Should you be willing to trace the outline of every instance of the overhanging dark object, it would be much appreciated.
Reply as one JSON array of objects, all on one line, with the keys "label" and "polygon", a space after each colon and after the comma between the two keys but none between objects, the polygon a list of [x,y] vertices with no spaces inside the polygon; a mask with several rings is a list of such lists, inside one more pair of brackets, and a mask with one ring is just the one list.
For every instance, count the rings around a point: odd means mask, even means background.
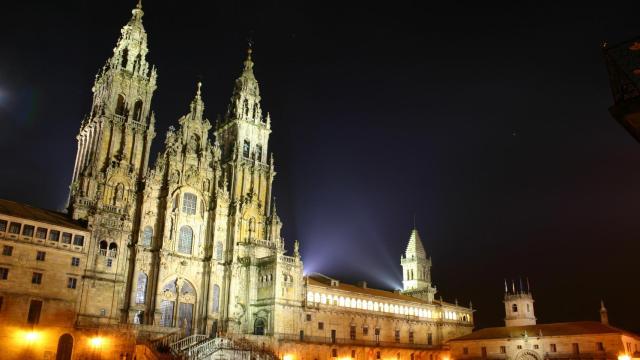
[{"label": "overhanging dark object", "polygon": [[612,46],[604,45],[603,49],[605,60],[609,74],[610,84],[614,100],[614,104],[608,109],[613,117],[625,128],[626,128],[635,139],[640,142],[640,36],[631,40]]}]

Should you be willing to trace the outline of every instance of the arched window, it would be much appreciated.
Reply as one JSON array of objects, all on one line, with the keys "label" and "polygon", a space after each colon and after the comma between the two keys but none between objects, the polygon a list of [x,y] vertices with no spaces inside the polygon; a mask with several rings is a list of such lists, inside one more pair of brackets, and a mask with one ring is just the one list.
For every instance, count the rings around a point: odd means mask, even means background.
[{"label": "arched window", "polygon": [[216,247],[215,251],[216,255],[216,260],[218,261],[222,261],[223,257],[223,245],[221,241],[219,241],[216,243]]},{"label": "arched window", "polygon": [[250,143],[248,140],[244,140],[243,147],[243,157],[248,158],[249,158],[250,154]]},{"label": "arched window", "polygon": [[150,227],[152,226],[146,226],[143,231],[142,241],[142,245],[147,247],[152,245],[153,229]]},{"label": "arched window", "polygon": [[146,274],[141,272],[138,277],[137,281],[136,294],[136,304],[144,304],[145,302],[146,294],[147,280],[148,278]]},{"label": "arched window", "polygon": [[196,214],[197,201],[197,197],[195,194],[189,193],[185,193],[183,197],[183,204],[182,211],[187,214],[192,215]]},{"label": "arched window", "polygon": [[256,157],[257,161],[262,162],[262,146],[261,144],[257,144],[255,154],[256,152]]},{"label": "arched window", "polygon": [[518,312],[518,309],[517,304],[513,304],[512,307],[512,312]]},{"label": "arched window", "polygon": [[254,335],[265,335],[265,329],[266,325],[264,319],[260,318],[258,318],[255,320],[254,327]]},{"label": "arched window", "polygon": [[108,242],[106,240],[102,240],[99,245],[100,249],[101,250],[105,250],[105,252],[108,248]]},{"label": "arched window", "polygon": [[109,257],[116,257],[117,255],[118,248],[116,243],[115,242],[111,242],[109,245],[109,249],[108,254]]},{"label": "arched window", "polygon": [[219,310],[219,304],[220,288],[216,283],[213,288],[212,310],[212,312],[217,313]]},{"label": "arched window", "polygon": [[116,107],[115,112],[116,115],[124,116],[125,114],[125,100],[124,96],[120,94],[121,95],[118,95]]},{"label": "arched window", "polygon": [[139,122],[141,121],[142,109],[143,104],[142,100],[137,100],[135,103],[134,107],[133,120],[137,122]]},{"label": "arched window", "polygon": [[178,247],[178,252],[186,254],[191,254],[192,251],[193,233],[192,229],[188,226],[185,225],[180,228],[180,231]]}]

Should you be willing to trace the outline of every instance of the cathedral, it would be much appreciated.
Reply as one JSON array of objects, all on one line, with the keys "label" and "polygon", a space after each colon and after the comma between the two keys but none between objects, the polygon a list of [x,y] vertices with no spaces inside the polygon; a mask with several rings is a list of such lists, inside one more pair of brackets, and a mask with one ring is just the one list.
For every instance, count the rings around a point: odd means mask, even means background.
[{"label": "cathedral", "polygon": [[[0,337],[10,338],[9,332],[27,325],[48,331],[47,340],[41,341],[44,353],[62,359],[81,358],[87,330],[108,334],[109,329],[130,329],[140,338],[142,333],[174,334],[173,343],[201,345],[218,337],[241,338],[272,348],[277,355],[299,359],[356,358],[439,359],[444,341],[472,332],[474,309],[438,299],[431,278],[431,260],[416,229],[411,230],[406,250],[399,262],[403,270],[403,291],[389,291],[369,288],[365,282],[353,285],[319,274],[305,274],[297,240],[289,256],[281,236],[282,223],[273,200],[272,186],[276,175],[274,158],[268,149],[272,118],[263,109],[251,49],[247,51],[241,73],[235,82],[227,110],[214,124],[206,118],[202,83],[197,83],[187,112],[165,133],[163,149],[150,165],[150,148],[156,132],[152,102],[158,79],[157,69],[148,62],[147,34],[143,26],[143,11],[140,3],[123,29],[111,56],[96,76],[90,113],[82,120],[77,138],[78,144],[66,215],[6,200],[0,200],[0,239],[4,255],[0,260],[0,317],[13,330],[0,329]],[[112,349],[128,359],[135,354],[134,348],[124,340]],[[186,347],[172,349],[173,353],[185,351]]]}]

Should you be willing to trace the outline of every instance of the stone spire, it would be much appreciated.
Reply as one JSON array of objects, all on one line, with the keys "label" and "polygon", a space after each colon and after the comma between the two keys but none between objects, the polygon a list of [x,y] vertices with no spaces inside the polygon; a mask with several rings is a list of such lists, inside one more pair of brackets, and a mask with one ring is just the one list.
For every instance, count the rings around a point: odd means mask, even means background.
[{"label": "stone spire", "polygon": [[604,304],[604,302],[602,299],[601,302],[600,315],[601,323],[605,325],[609,325],[608,312]]},{"label": "stone spire", "polygon": [[408,244],[405,253],[405,258],[409,259],[414,258],[422,259],[426,259],[427,255],[421,240],[418,230],[414,226],[414,228],[411,232]]},{"label": "stone spire", "polygon": [[242,120],[257,123],[263,123],[264,121],[260,104],[260,96],[259,87],[253,71],[254,63],[252,59],[252,54],[253,50],[250,46],[247,50],[247,56],[244,62],[242,74],[236,80],[232,97],[225,117],[225,121]]},{"label": "stone spire", "polygon": [[194,119],[202,119],[203,115],[204,108],[204,104],[201,97],[201,89],[202,83],[198,81],[197,85],[197,89],[196,94],[190,105],[190,113]]}]

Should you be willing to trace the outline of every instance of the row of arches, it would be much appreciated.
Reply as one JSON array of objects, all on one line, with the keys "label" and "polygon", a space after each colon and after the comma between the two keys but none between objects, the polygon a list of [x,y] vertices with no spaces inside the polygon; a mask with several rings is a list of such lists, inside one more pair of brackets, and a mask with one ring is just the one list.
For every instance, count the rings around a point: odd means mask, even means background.
[{"label": "row of arches", "polygon": [[99,253],[100,255],[114,258],[117,257],[118,247],[116,243],[114,242],[110,242],[110,243],[105,240],[101,240],[99,244]]},{"label": "row of arches", "polygon": [[[120,94],[118,96],[115,111],[115,115],[121,116],[123,117],[127,117],[129,112],[126,105],[126,101],[124,95]],[[132,120],[136,122],[142,122],[143,101],[139,99],[133,104],[133,113]]]}]

